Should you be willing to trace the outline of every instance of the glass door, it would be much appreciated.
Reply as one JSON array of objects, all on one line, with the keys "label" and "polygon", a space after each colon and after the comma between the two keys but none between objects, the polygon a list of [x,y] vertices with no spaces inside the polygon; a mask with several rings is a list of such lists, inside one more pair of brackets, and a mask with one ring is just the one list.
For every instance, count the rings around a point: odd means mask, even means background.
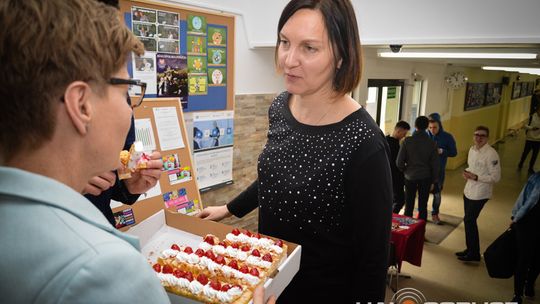
[{"label": "glass door", "polygon": [[401,110],[403,99],[404,82],[400,80],[391,80],[369,79],[368,82],[368,99],[366,105],[366,109],[368,112],[375,120],[381,129],[385,134],[389,134],[392,132],[395,125],[401,118]]}]

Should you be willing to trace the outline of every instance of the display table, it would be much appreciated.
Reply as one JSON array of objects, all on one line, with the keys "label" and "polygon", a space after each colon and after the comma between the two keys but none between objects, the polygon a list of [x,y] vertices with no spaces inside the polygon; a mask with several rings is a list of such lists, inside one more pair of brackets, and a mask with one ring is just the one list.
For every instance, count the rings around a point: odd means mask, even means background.
[{"label": "display table", "polygon": [[391,239],[395,246],[396,259],[400,270],[401,268],[402,261],[406,261],[416,266],[421,266],[421,262],[423,249],[426,221],[416,219],[406,216],[393,213]]}]

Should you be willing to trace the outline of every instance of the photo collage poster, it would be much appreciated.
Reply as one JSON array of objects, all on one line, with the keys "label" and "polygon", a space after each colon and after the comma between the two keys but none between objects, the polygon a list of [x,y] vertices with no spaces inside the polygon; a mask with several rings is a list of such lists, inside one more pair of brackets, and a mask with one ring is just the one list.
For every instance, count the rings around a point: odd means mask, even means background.
[{"label": "photo collage poster", "polygon": [[186,56],[180,53],[180,17],[178,13],[134,6],[131,9],[131,27],[132,31],[140,40],[144,44],[145,52],[141,57],[133,56],[133,77],[147,83],[146,94],[161,97],[179,97],[182,103],[183,108],[187,108],[188,98],[187,85],[188,81]]}]

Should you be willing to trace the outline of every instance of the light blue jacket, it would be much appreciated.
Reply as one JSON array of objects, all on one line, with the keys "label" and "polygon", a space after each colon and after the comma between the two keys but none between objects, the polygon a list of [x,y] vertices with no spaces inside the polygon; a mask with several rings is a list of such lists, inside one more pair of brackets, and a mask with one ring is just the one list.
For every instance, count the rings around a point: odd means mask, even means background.
[{"label": "light blue jacket", "polygon": [[139,243],[138,239],[118,231],[111,226],[103,215],[84,197],[64,184],[49,178],[13,168],[0,167],[0,303],[169,303],[168,298],[151,267],[139,251]]},{"label": "light blue jacket", "polygon": [[540,172],[537,172],[529,177],[527,183],[522,190],[513,208],[512,213],[512,218],[513,222],[517,222],[521,219],[537,204],[540,197]]}]

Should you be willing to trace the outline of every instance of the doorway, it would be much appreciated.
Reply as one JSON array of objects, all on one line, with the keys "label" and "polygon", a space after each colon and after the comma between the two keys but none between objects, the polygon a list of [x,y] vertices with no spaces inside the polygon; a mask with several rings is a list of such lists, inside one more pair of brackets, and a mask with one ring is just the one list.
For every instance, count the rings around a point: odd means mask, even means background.
[{"label": "doorway", "polygon": [[402,113],[404,82],[403,80],[368,79],[368,98],[366,104],[366,109],[370,115],[374,118],[384,134],[389,134],[392,132],[395,125],[402,117]]}]

